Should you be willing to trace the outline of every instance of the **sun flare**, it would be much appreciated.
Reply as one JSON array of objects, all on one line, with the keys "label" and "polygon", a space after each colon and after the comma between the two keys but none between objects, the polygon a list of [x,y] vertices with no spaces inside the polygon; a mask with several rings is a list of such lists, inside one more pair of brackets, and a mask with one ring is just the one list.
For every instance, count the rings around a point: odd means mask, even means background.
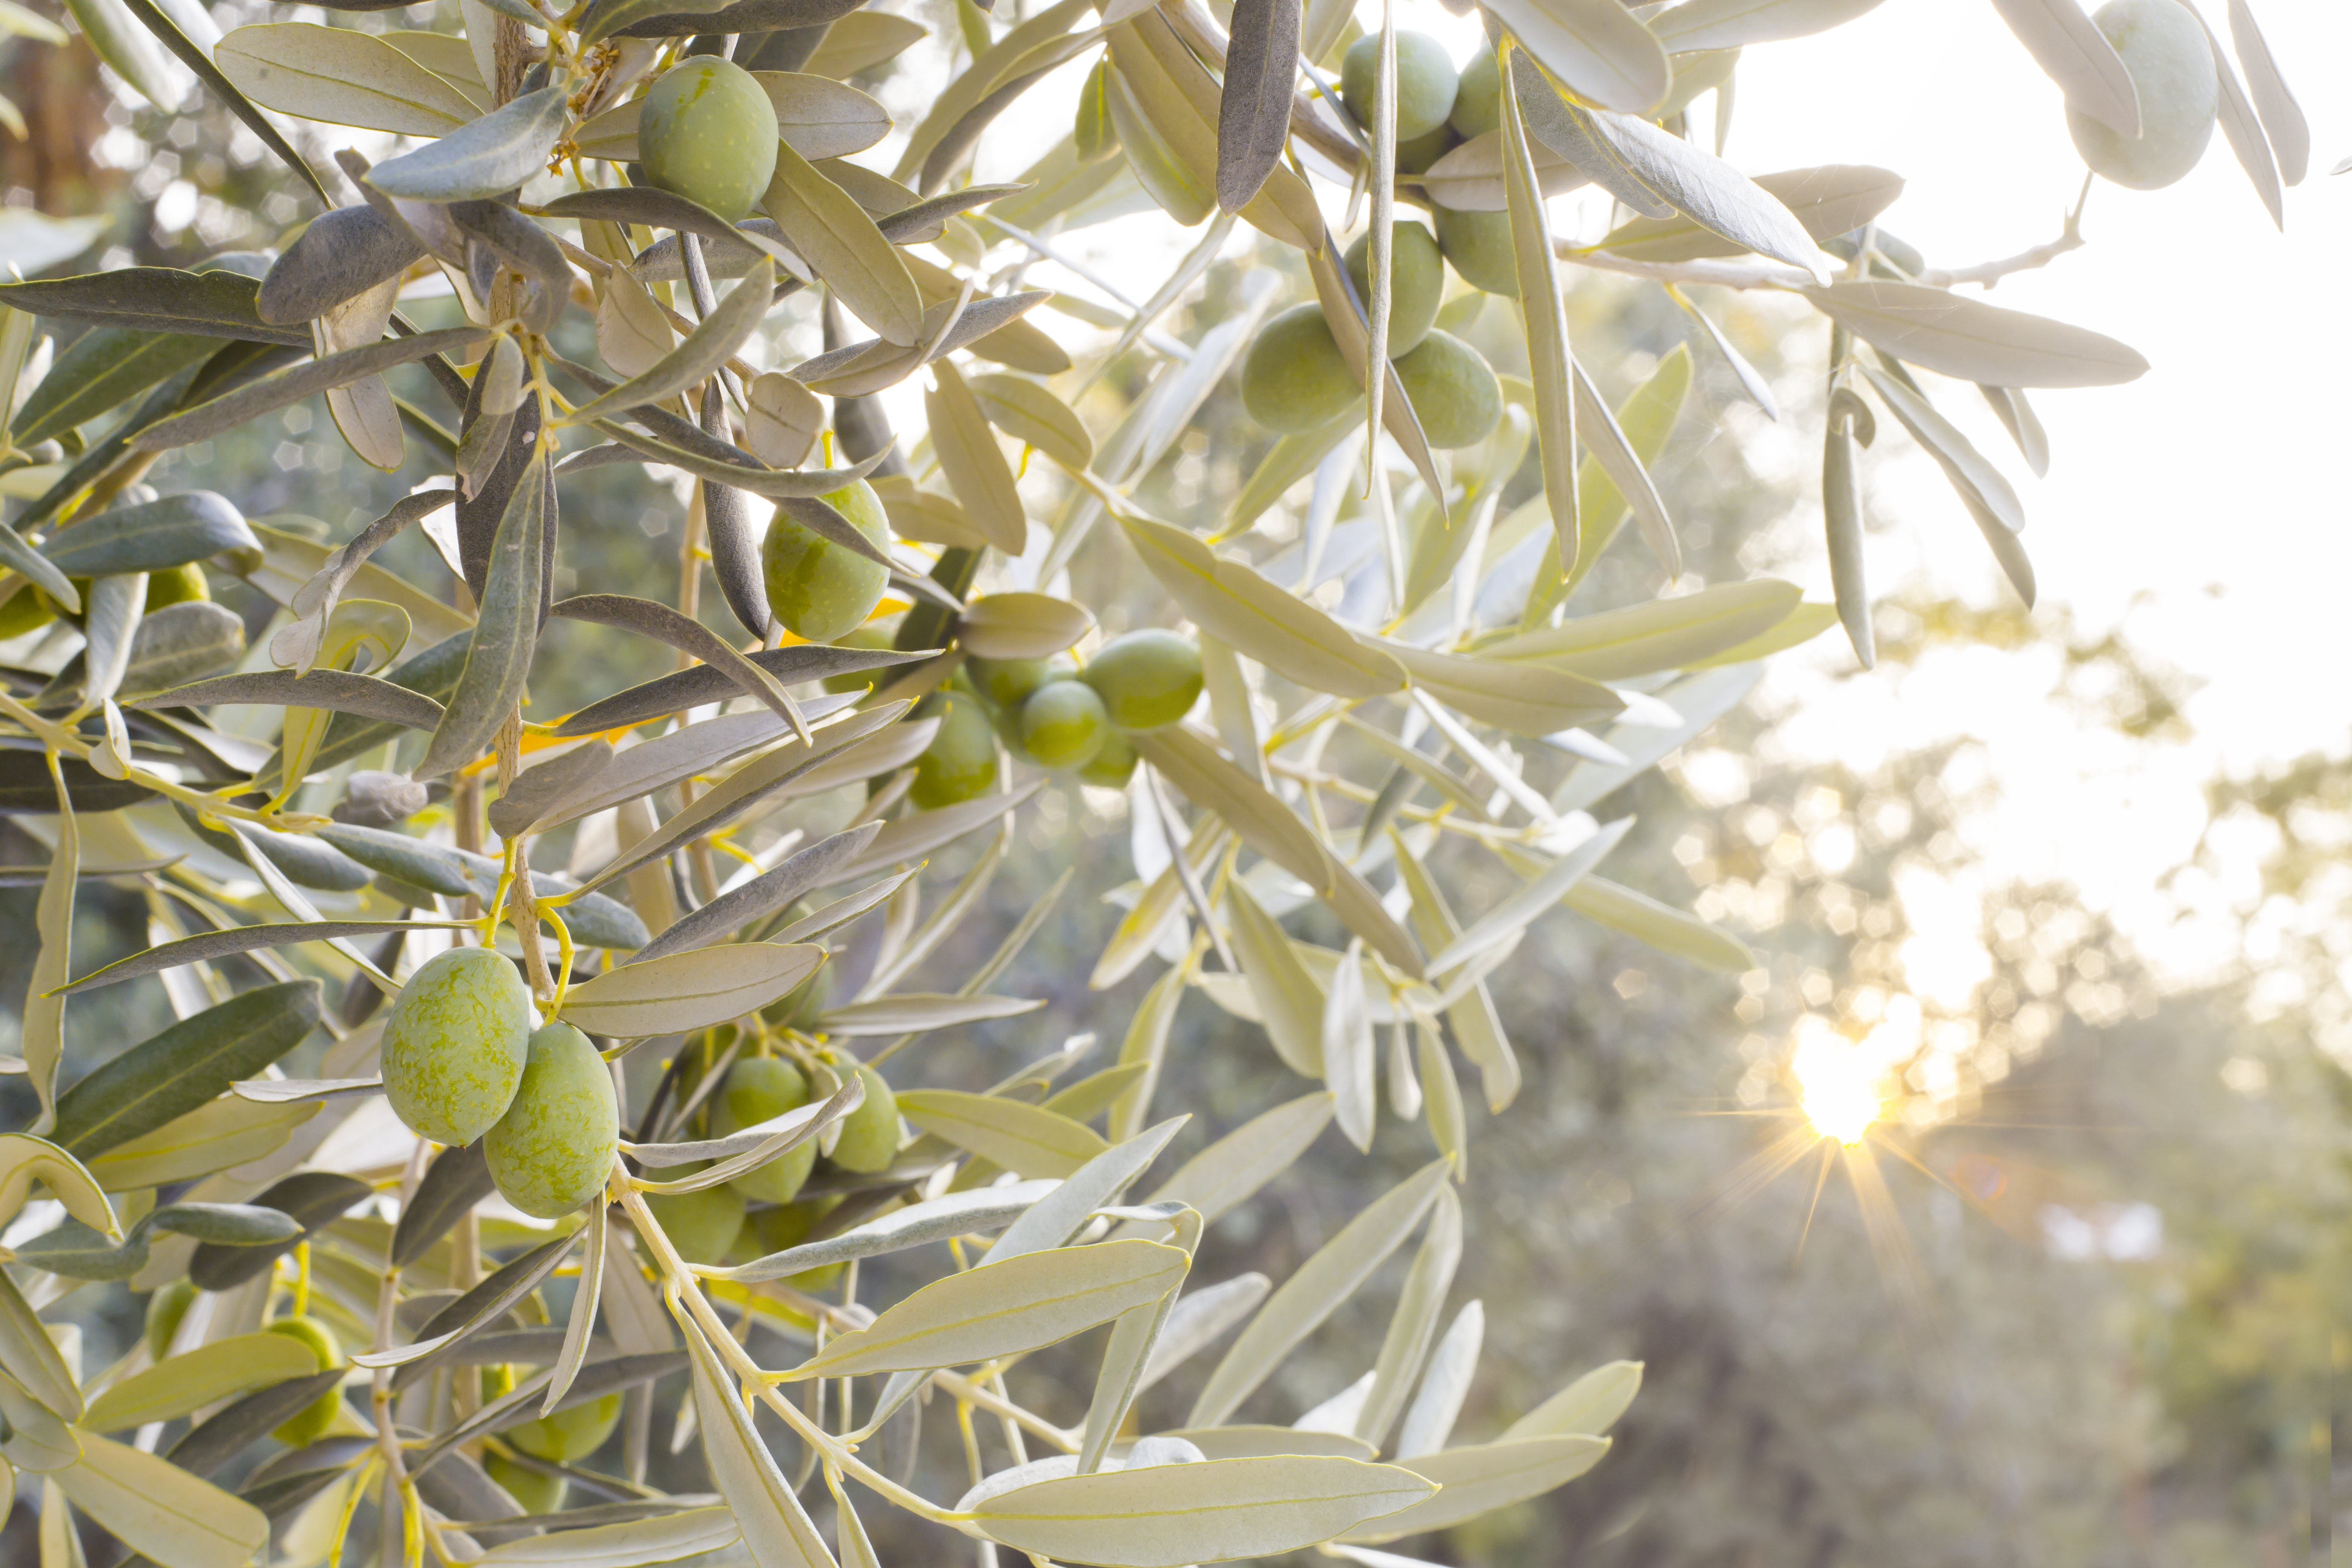
[{"label": "sun flare", "polygon": [[1878,1065],[1872,1056],[1847,1040],[1833,1037],[1802,1039],[1790,1058],[1790,1069],[1797,1086],[1800,1107],[1810,1127],[1821,1137],[1850,1146],[1860,1144],[1884,1109]]}]

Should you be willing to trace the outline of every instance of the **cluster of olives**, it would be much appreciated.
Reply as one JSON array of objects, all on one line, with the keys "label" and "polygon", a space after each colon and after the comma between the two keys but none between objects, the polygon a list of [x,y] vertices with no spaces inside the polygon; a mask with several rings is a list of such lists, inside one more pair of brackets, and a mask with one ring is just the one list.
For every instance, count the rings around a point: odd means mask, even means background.
[{"label": "cluster of olives", "polygon": [[1067,654],[1035,659],[970,659],[948,689],[927,699],[923,712],[939,718],[939,730],[919,762],[909,797],[919,808],[933,809],[976,797],[996,783],[998,737],[1040,764],[1104,787],[1123,788],[1138,760],[1126,734],[1160,728],[1181,720],[1198,698],[1204,679],[1198,645],[1172,631],[1152,628],[1125,634],[1105,646],[1082,668]]},{"label": "cluster of olives", "polygon": [[2121,59],[2137,90],[2141,122],[2139,137],[2128,140],[2101,121],[2069,108],[2069,128],[2079,153],[2091,171],[2126,188],[2151,190],[2167,186],[2185,176],[2201,158],[2211,135],[2219,105],[2220,78],[2204,26],[2179,0],[2110,0],[2092,18]]},{"label": "cluster of olives", "polygon": [[[1500,422],[1503,402],[1499,380],[1475,347],[1435,327],[1448,262],[1466,284],[1486,292],[1516,297],[1518,286],[1507,213],[1458,212],[1436,206],[1434,234],[1419,221],[1397,221],[1391,231],[1388,353],[1431,447],[1454,449],[1482,441]],[[1253,344],[1242,369],[1244,407],[1259,423],[1284,434],[1311,433],[1343,415],[1362,394],[1319,307],[1307,303],[1276,316]],[[1458,74],[1440,43],[1426,35],[1402,31],[1397,35],[1397,168],[1403,173],[1422,173],[1460,140],[1494,131],[1499,124],[1499,72],[1491,50]],[[1379,40],[1366,36],[1347,50],[1341,70],[1342,100],[1362,120],[1370,121]],[[1360,300],[1370,297],[1370,234],[1350,245],[1343,258]]]},{"label": "cluster of olives", "polygon": [[[499,1437],[517,1452],[551,1464],[574,1464],[595,1454],[617,1426],[622,1406],[621,1394],[614,1392],[502,1430]],[[534,1468],[494,1451],[485,1460],[485,1471],[530,1514],[554,1512],[562,1503],[569,1485],[564,1477]],[[485,1405],[511,1392],[515,1381],[511,1366],[484,1367],[482,1395]]]}]

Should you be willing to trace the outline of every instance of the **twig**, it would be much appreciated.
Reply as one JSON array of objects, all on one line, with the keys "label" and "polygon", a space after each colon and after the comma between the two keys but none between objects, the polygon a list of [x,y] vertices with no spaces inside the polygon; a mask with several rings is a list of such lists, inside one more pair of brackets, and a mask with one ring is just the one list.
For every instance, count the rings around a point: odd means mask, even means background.
[{"label": "twig", "polygon": [[2083,247],[2085,242],[2081,231],[2081,221],[2091,183],[2087,175],[2080,199],[2067,216],[2060,237],[2002,259],[1956,269],[1929,268],[1919,275],[1916,281],[1928,286],[1948,288],[1974,283],[1989,289],[2010,274],[2043,268],[2060,257]]}]

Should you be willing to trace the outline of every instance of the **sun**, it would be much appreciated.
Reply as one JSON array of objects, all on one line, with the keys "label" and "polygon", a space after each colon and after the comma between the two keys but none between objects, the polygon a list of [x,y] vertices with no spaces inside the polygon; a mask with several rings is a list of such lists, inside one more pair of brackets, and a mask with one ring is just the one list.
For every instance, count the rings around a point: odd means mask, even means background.
[{"label": "sun", "polygon": [[1810,1127],[1821,1138],[1853,1147],[1862,1143],[1885,1107],[1880,1086],[1880,1066],[1875,1058],[1843,1037],[1824,1031],[1801,1039],[1790,1058],[1790,1071],[1796,1083],[1800,1108]]}]

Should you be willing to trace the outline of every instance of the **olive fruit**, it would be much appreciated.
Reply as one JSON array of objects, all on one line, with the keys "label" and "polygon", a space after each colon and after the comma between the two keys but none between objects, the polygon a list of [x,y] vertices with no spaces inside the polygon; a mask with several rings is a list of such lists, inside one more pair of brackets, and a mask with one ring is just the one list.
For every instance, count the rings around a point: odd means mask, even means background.
[{"label": "olive fruit", "polygon": [[395,1000],[383,1035],[380,1055],[384,1090],[394,1110],[411,1130],[436,1142],[462,1147],[489,1130],[506,1111],[523,1073],[531,1032],[530,994],[512,963],[491,948],[462,947],[440,952],[414,972]]},{"label": "olive fruit", "polygon": [[[1391,360],[1413,350],[1433,325],[1444,291],[1444,268],[1438,244],[1427,228],[1416,221],[1396,221],[1392,226],[1388,353]],[[1370,234],[1360,237],[1345,251],[1344,261],[1359,297],[1369,313],[1370,303]]]},{"label": "olive fruit", "polygon": [[1074,679],[1078,672],[1076,660],[1067,654],[1058,654],[1044,659],[992,659],[968,658],[958,675],[970,675],[971,689],[1002,709],[1017,710],[1033,692],[1052,682]]},{"label": "olive fruit", "polygon": [[614,1392],[506,1429],[501,1435],[509,1445],[530,1456],[552,1463],[572,1463],[590,1458],[606,1441],[617,1425],[621,1409],[621,1394]]},{"label": "olive fruit", "polygon": [[2110,0],[2092,19],[2116,51],[2137,92],[2141,135],[2129,141],[2102,121],[2071,108],[2066,112],[2073,140],[2089,169],[2110,181],[2131,189],[2154,190],[2178,182],[2198,163],[2210,138],[2219,100],[2219,77],[2204,26],[2179,0]]},{"label": "olive fruit", "polygon": [[932,810],[974,798],[989,790],[998,780],[995,732],[980,699],[965,693],[950,691],[935,694],[924,716],[937,715],[940,726],[919,759],[908,798],[920,809]]},{"label": "olive fruit", "polygon": [[1442,331],[1432,331],[1416,350],[1396,361],[1397,374],[1432,448],[1447,449],[1473,446],[1492,432],[1501,418],[1503,401],[1499,380],[1475,348]]},{"label": "olive fruit", "polygon": [[[811,1092],[804,1075],[791,1063],[772,1057],[736,1061],[712,1107],[711,1136],[722,1138],[808,1104]],[[769,1203],[788,1203],[797,1193],[814,1167],[818,1141],[812,1136],[764,1165],[734,1178],[730,1184],[748,1198]]]},{"label": "olive fruit", "polygon": [[1441,126],[1435,130],[1408,142],[1401,141],[1396,148],[1395,167],[1400,174],[1424,174],[1436,161],[1457,145],[1460,140],[1449,126]]},{"label": "olive fruit", "polygon": [[1486,47],[1461,70],[1456,95],[1449,118],[1450,127],[1465,140],[1500,129],[1500,76],[1497,58],[1491,47]]},{"label": "olive fruit", "polygon": [[1138,755],[1126,737],[1115,730],[1108,732],[1095,757],[1078,771],[1078,776],[1085,783],[1105,788],[1124,789],[1137,766]]},{"label": "olive fruit", "polygon": [[184,1276],[155,1290],[151,1296],[146,1307],[144,1334],[151,1359],[159,1363],[166,1358],[172,1340],[196,1294],[196,1287]]},{"label": "olive fruit", "polygon": [[174,604],[188,602],[208,602],[211,598],[208,581],[200,563],[190,563],[181,565],[150,573],[142,612],[149,615]]},{"label": "olive fruit", "polygon": [[1507,212],[1472,212],[1439,207],[1434,210],[1436,236],[1443,255],[1465,282],[1486,292],[1517,299],[1519,289]]},{"label": "olive fruit", "polygon": [[547,1514],[560,1510],[569,1486],[565,1477],[530,1468],[501,1455],[491,1454],[485,1457],[484,1468],[490,1479],[508,1494],[528,1514]]},{"label": "olive fruit", "polygon": [[1174,632],[1156,627],[1127,633],[1104,647],[1087,665],[1081,678],[1100,696],[1111,724],[1122,730],[1141,731],[1162,727],[1182,719],[1197,700],[1204,679],[1198,645]]},{"label": "olive fruit", "polygon": [[[733,1245],[745,1219],[744,1195],[727,1184],[680,1194],[647,1194],[646,1202],[659,1226],[680,1258],[690,1263],[719,1264]],[[673,1168],[667,1174],[674,1180],[682,1179],[708,1163]]]},{"label": "olive fruit", "polygon": [[[883,564],[831,541],[778,510],[766,535],[761,552],[764,583],[772,610],[785,627],[809,642],[833,643],[860,626],[879,603],[888,577]],[[878,497],[866,482],[859,480],[821,498],[879,549],[887,552],[890,542],[887,514]]]},{"label": "olive fruit", "polygon": [[856,1070],[865,1085],[865,1096],[860,1105],[840,1121],[838,1136],[830,1158],[835,1166],[856,1173],[869,1173],[887,1169],[898,1152],[900,1127],[895,1095],[887,1082],[871,1068],[861,1066]]},{"label": "olive fruit", "polygon": [[484,1152],[497,1189],[514,1207],[537,1218],[556,1218],[570,1214],[600,1194],[613,1167],[618,1133],[617,1105],[609,1068],[593,1044],[575,1026],[562,1022],[547,1024],[530,1035],[523,1074],[506,1112],[485,1136]]},{"label": "olive fruit", "polygon": [[1283,434],[1301,434],[1318,429],[1341,415],[1363,394],[1342,355],[1319,307],[1310,303],[1294,307],[1268,321],[1252,343],[1243,365],[1241,390],[1244,409],[1261,425]]},{"label": "olive fruit", "polygon": [[[310,1405],[276,1428],[272,1434],[279,1442],[295,1448],[304,1447],[323,1435],[342,1405],[340,1388],[331,1387]],[[296,1339],[313,1352],[319,1372],[331,1371],[342,1364],[340,1348],[330,1328],[313,1317],[300,1316],[278,1320],[267,1325],[268,1331]]]},{"label": "olive fruit", "polygon": [[[1400,142],[1420,137],[1446,123],[1457,94],[1459,76],[1444,48],[1435,38],[1417,31],[1401,30],[1396,35],[1396,100],[1395,134]],[[1372,124],[1380,42],[1378,34],[1368,34],[1349,47],[1341,63],[1341,95],[1348,107],[1367,128]]]},{"label": "olive fruit", "polygon": [[764,194],[775,170],[780,135],[775,108],[758,80],[740,67],[713,56],[694,56],[669,69],[644,97],[638,125],[639,154],[651,184],[700,204],[731,223],[747,216]]},{"label": "olive fruit", "polygon": [[1054,682],[1031,693],[1020,710],[1020,726],[1023,747],[1033,759],[1050,769],[1081,768],[1097,755],[1108,731],[1104,702],[1092,688],[1081,680]]},{"label": "olive fruit", "polygon": [[55,619],[55,608],[47,596],[27,582],[0,605],[0,641],[13,640]]}]

